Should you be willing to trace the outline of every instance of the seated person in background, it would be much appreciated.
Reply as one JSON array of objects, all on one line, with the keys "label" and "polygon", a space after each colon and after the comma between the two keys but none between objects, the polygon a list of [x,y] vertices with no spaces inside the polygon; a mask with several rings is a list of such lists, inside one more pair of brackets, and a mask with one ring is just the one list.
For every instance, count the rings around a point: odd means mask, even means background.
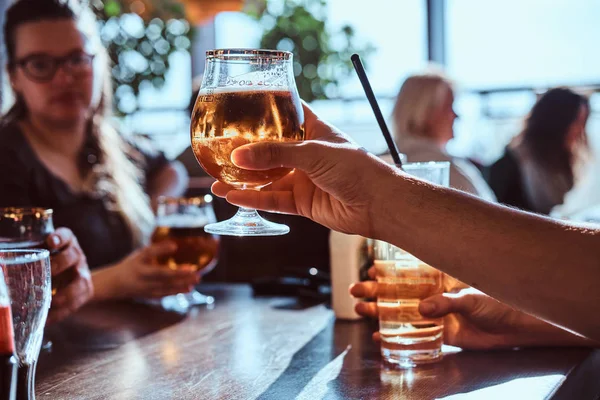
[{"label": "seated person in background", "polygon": [[400,151],[406,154],[409,162],[442,161],[447,161],[451,162],[450,181],[451,187],[476,195],[490,201],[494,201],[495,197],[477,168],[467,160],[451,156],[446,152],[445,147],[449,140],[453,138],[453,125],[457,115],[453,110],[454,94],[452,83],[445,76],[438,72],[432,71],[408,77],[400,89],[392,114],[394,135]]},{"label": "seated person in background", "polygon": [[597,172],[600,171],[600,160],[596,157],[592,157],[585,167],[585,173],[582,172],[574,184],[573,188],[566,194],[562,203],[554,207],[550,213],[551,217],[583,222],[600,222],[600,174]]},{"label": "seated person in background", "polygon": [[511,143],[506,149],[504,156],[490,167],[489,176],[489,184],[494,191],[499,202],[526,210],[547,215],[555,205],[562,204],[566,193],[573,187],[588,150],[585,128],[589,113],[589,104],[586,98],[566,88],[556,88],[548,91],[536,102],[526,120],[524,129]]},{"label": "seated person in background", "polygon": [[[74,234],[93,271],[94,299],[137,297],[157,297],[187,291],[198,281],[196,272],[188,270],[173,270],[154,264],[154,257],[174,251],[173,243],[145,246],[154,224],[154,216],[151,205],[160,195],[180,195],[186,188],[186,173],[179,164],[167,161],[163,155],[144,143],[122,137],[109,122],[111,100],[109,78],[106,69],[107,55],[94,34],[86,31],[96,26],[89,9],[77,10],[59,0],[23,0],[13,3],[6,13],[4,38],[7,51],[8,70],[16,101],[0,123],[0,206],[36,206],[54,209],[55,225],[69,228]],[[79,25],[84,16],[93,20]]]}]

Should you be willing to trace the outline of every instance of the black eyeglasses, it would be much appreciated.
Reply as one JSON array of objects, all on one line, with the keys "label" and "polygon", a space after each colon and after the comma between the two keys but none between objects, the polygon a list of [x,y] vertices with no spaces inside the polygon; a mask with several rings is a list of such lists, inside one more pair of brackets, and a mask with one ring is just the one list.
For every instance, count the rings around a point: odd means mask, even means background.
[{"label": "black eyeglasses", "polygon": [[62,57],[55,57],[43,54],[34,54],[26,57],[15,62],[14,65],[22,68],[26,76],[32,80],[39,82],[47,82],[53,79],[58,69],[63,66],[67,72],[75,75],[90,72],[94,56],[83,52],[78,51]]}]

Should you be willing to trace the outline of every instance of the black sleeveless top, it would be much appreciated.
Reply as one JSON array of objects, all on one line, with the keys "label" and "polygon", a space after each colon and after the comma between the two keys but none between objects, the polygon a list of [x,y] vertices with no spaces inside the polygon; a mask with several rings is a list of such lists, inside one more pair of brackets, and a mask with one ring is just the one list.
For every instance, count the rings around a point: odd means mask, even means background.
[{"label": "black sleeveless top", "polygon": [[523,186],[521,169],[518,158],[511,149],[506,148],[504,155],[489,167],[487,178],[488,184],[494,192],[498,201],[503,204],[518,208],[522,210],[536,212],[533,206],[527,197]]},{"label": "black sleeveless top", "polygon": [[[134,248],[131,232],[118,212],[107,209],[105,200],[83,193],[73,193],[68,185],[61,179],[52,174],[41,162],[16,124],[5,124],[0,127],[0,207],[19,206],[33,206],[53,209],[54,227],[68,227],[74,232],[87,258],[90,268],[100,267],[117,262],[131,252]],[[142,148],[132,143],[144,159],[141,165],[147,182],[169,162],[162,153],[150,150],[146,146]]]}]

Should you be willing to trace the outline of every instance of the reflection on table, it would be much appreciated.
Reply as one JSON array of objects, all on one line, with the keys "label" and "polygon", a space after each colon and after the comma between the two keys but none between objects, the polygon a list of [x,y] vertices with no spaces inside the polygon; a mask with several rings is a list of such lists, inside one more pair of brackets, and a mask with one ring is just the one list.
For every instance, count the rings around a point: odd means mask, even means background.
[{"label": "reflection on table", "polygon": [[55,344],[52,353],[42,355],[38,369],[37,394],[39,399],[79,398],[208,399],[355,399],[510,398],[545,399],[554,394],[557,399],[584,399],[600,387],[593,374],[600,362],[600,354],[587,349],[565,348],[472,352],[446,347],[444,359],[439,363],[403,371],[382,370],[378,344],[372,342],[371,335],[377,326],[376,321],[335,322],[332,311],[322,304],[283,297],[253,297],[250,287],[243,285],[203,285],[200,290],[216,297],[214,308],[195,308],[188,315],[168,312],[149,304],[125,302],[91,305],[65,322],[51,328],[48,332]]}]

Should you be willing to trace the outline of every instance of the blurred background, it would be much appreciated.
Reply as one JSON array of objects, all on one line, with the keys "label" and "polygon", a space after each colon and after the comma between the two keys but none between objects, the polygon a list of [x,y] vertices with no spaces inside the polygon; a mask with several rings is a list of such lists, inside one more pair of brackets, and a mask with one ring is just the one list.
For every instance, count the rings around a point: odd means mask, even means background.
[{"label": "blurred background", "polygon": [[[400,86],[407,76],[422,69],[431,62],[441,65],[457,83],[455,137],[448,146],[452,153],[488,166],[500,157],[509,141],[520,132],[524,116],[529,112],[539,94],[552,86],[567,85],[589,96],[592,110],[586,129],[593,149],[600,150],[600,52],[595,50],[600,40],[600,1],[594,0],[370,0],[122,0],[88,0],[99,18],[102,39],[111,56],[116,115],[124,129],[149,136],[170,158],[177,158],[189,145],[189,108],[194,78],[203,74],[206,50],[225,47],[274,48],[294,52],[296,80],[301,97],[312,104],[319,114],[336,125],[373,153],[385,152],[385,144],[349,59],[354,51],[361,55],[384,114],[389,117]],[[249,280],[260,268],[264,274],[280,275],[285,268],[326,271],[328,267],[328,230],[304,220],[290,221],[290,217],[272,216],[274,220],[292,225],[292,233],[287,237],[248,239],[223,238],[223,249],[235,246],[236,252],[222,251],[219,267],[213,272],[219,280]],[[308,236],[311,242],[281,251],[253,253],[257,246],[267,250]],[[210,181],[200,177],[192,181],[190,193],[207,193]],[[215,206],[219,217],[228,217],[236,210],[219,201]],[[3,111],[12,101],[9,91],[1,90]],[[0,17],[11,1],[0,0]],[[5,90],[8,82],[3,73],[0,83]]]},{"label": "blurred background", "polygon": [[[188,144],[189,105],[193,77],[201,75],[204,67],[204,52],[208,49],[226,47],[263,47],[294,51],[296,63],[295,73],[301,97],[312,103],[319,112],[370,150],[379,153],[386,148],[349,60],[350,53],[359,52],[365,61],[370,79],[385,115],[389,116],[400,85],[406,76],[421,69],[430,61],[441,64],[459,86],[455,107],[459,117],[455,125],[456,136],[448,148],[454,153],[488,165],[501,155],[505,146],[520,129],[522,120],[535,101],[537,94],[552,86],[567,85],[589,93],[592,111],[587,131],[594,148],[599,148],[600,120],[600,52],[593,50],[600,39],[600,2],[593,0],[527,0],[480,1],[476,0],[372,0],[368,2],[347,0],[89,0],[101,20],[102,39],[111,52],[117,110],[125,125],[131,130],[149,135],[170,157],[176,157]],[[10,103],[7,91],[3,90],[3,107]],[[0,0],[4,10],[11,1]]]}]

